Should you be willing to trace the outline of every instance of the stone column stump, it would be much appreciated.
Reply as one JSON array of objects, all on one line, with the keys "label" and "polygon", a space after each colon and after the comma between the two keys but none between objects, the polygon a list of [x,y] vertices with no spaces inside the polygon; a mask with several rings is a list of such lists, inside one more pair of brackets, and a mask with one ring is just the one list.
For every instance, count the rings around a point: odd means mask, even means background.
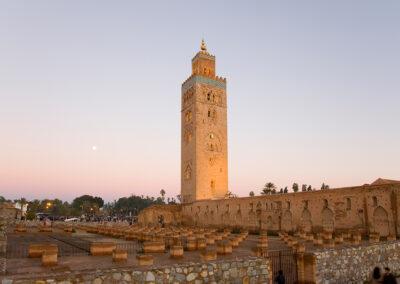
[{"label": "stone column stump", "polygon": [[344,240],[343,237],[344,236],[340,233],[336,233],[338,234],[335,234],[334,239],[335,244],[342,244]]},{"label": "stone column stump", "polygon": [[139,266],[149,266],[154,264],[154,257],[151,255],[137,255],[137,257],[136,257],[138,261]]},{"label": "stone column stump", "polygon": [[228,240],[217,241],[217,254],[225,255],[226,254],[231,254],[232,252],[232,246],[230,241]]},{"label": "stone column stump", "polygon": [[184,249],[183,251],[183,246],[181,245],[173,245],[172,247],[171,245],[170,252],[170,257],[173,258],[181,258],[183,257]]},{"label": "stone column stump", "polygon": [[323,242],[323,248],[333,248],[335,247],[335,243],[333,239],[325,239]]},{"label": "stone column stump", "polygon": [[215,236],[212,234],[208,234],[210,235],[206,236],[206,241],[207,245],[214,245],[215,243]]},{"label": "stone column stump", "polygon": [[43,251],[41,258],[42,262],[42,266],[49,267],[49,266],[53,266],[57,265],[57,252],[53,251]]},{"label": "stone column stump", "polygon": [[128,255],[128,253],[126,249],[114,249],[113,252],[112,259],[113,257],[113,262],[123,262],[127,261]]},{"label": "stone column stump", "polygon": [[165,251],[165,243],[160,241],[147,241],[143,243],[143,248],[145,253],[164,253]]},{"label": "stone column stump", "polygon": [[370,233],[369,236],[369,242],[372,243],[379,243],[380,239],[380,234],[376,232],[372,233]]},{"label": "stone column stump", "polygon": [[207,247],[207,248],[203,250],[200,252],[201,258],[202,260],[206,262],[213,261],[217,259],[217,251],[213,247],[211,248]]},{"label": "stone column stump", "polygon": [[46,243],[42,244],[30,244],[28,248],[28,257],[31,258],[41,258],[44,252],[46,252],[58,254],[58,246],[54,244],[49,244]]},{"label": "stone column stump", "polygon": [[197,250],[201,250],[205,248],[207,245],[206,239],[204,238],[198,238],[196,241],[196,248]]},{"label": "stone column stump", "polygon": [[239,242],[240,243],[238,238],[236,237],[230,237],[229,240],[233,248],[235,248],[239,246]]},{"label": "stone column stump", "polygon": [[197,248],[197,242],[195,237],[191,237],[191,236],[187,238],[186,250],[187,249],[189,251],[195,251]]},{"label": "stone column stump", "polygon": [[314,246],[321,247],[323,244],[323,240],[321,236],[319,235],[318,235],[314,238],[313,242]]},{"label": "stone column stump", "polygon": [[112,242],[94,242],[96,243],[92,243],[90,247],[90,252],[92,256],[97,256],[112,255],[114,250],[115,248],[116,250],[116,244]]}]

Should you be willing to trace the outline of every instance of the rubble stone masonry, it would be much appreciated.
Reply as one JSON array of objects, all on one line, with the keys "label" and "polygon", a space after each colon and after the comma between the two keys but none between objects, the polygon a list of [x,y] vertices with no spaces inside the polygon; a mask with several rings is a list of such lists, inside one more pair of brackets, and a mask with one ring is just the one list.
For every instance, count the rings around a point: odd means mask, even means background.
[{"label": "rubble stone masonry", "polygon": [[333,249],[310,253],[305,257],[304,272],[306,283],[362,283],[369,280],[373,269],[377,266],[383,270],[384,267],[389,267],[395,275],[400,273],[400,241],[395,241],[391,242],[382,242],[377,244],[364,246],[351,247],[339,249]]},{"label": "rubble stone masonry", "polygon": [[141,270],[136,268],[114,269],[107,269],[81,272],[71,272],[44,276],[28,276],[17,278],[13,277],[3,278],[3,283],[13,284],[40,283],[61,283],[65,284],[80,283],[90,283],[94,284],[111,283],[268,283],[271,279],[271,273],[268,259],[250,257],[250,258],[227,261],[219,261],[207,263],[190,263],[165,267],[151,267],[145,270]]}]

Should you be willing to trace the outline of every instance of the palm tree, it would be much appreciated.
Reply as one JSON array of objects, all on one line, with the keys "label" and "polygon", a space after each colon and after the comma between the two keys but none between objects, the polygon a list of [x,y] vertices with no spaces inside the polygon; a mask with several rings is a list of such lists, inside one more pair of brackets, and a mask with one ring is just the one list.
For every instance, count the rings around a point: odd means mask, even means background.
[{"label": "palm tree", "polygon": [[276,186],[271,182],[267,182],[269,183],[266,183],[261,193],[261,194],[265,195],[270,194],[275,190],[276,192]]},{"label": "palm tree", "polygon": [[322,190],[327,189],[329,189],[329,185],[328,185],[324,183],[321,185],[321,188]]},{"label": "palm tree", "polygon": [[164,189],[161,189],[160,192],[161,197],[164,203],[165,197],[165,195],[166,193]]}]

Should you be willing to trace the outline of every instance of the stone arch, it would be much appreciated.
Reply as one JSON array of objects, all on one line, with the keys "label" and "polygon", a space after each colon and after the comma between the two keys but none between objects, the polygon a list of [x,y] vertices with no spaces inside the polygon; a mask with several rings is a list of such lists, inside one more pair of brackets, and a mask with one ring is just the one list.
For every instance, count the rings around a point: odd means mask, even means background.
[{"label": "stone arch", "polygon": [[273,221],[271,216],[268,216],[266,220],[267,230],[272,230],[273,228]]},{"label": "stone arch", "polygon": [[305,208],[302,213],[301,218],[301,228],[306,232],[311,232],[312,230],[312,224],[311,215],[310,211],[306,208]]},{"label": "stone arch", "polygon": [[383,208],[384,207],[379,206],[374,210],[373,217],[373,227],[375,231],[375,232],[379,232],[381,236],[388,236],[389,234],[389,224],[387,211]]},{"label": "stone arch", "polygon": [[322,224],[323,230],[328,231],[333,231],[334,229],[334,214],[332,210],[328,208],[324,208],[322,211]]},{"label": "stone arch", "polygon": [[248,224],[252,227],[254,228],[258,227],[259,224],[257,222],[257,217],[254,211],[250,211],[252,212],[249,212],[248,216],[249,220]]},{"label": "stone arch", "polygon": [[291,231],[293,229],[292,218],[292,214],[290,210],[286,210],[283,214],[281,221],[281,229],[284,231]]},{"label": "stone arch", "polygon": [[238,210],[235,215],[235,225],[241,225],[242,221],[242,214],[240,210]]}]

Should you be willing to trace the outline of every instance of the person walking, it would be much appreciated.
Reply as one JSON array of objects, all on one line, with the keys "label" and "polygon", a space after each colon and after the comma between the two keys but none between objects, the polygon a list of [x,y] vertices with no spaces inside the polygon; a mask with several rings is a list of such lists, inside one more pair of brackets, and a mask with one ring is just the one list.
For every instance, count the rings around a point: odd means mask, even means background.
[{"label": "person walking", "polygon": [[283,272],[284,271],[280,270],[279,269],[277,277],[275,278],[275,282],[278,284],[285,284],[285,278],[283,274]]},{"label": "person walking", "polygon": [[396,284],[397,282],[395,277],[391,272],[389,268],[390,267],[386,267],[384,268],[383,283],[386,284]]},{"label": "person walking", "polygon": [[381,269],[379,267],[375,267],[372,272],[371,279],[371,283],[374,284],[382,283],[383,277],[382,272],[381,274]]}]

